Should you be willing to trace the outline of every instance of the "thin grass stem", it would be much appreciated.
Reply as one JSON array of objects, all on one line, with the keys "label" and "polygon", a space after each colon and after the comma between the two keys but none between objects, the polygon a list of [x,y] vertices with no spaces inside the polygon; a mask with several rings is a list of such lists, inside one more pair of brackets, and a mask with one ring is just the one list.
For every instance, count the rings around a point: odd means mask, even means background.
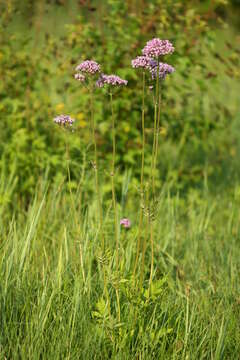
[{"label": "thin grass stem", "polygon": [[151,291],[152,280],[153,276],[154,258],[154,243],[153,230],[153,226],[152,221],[149,213],[148,219],[150,230],[150,235],[151,251],[151,265],[149,281],[149,287]]}]

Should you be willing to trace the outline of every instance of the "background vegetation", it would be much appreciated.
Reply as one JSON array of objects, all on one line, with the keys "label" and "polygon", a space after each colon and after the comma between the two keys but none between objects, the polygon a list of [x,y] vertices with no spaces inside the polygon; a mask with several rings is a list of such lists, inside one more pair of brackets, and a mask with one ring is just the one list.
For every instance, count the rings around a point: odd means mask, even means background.
[{"label": "background vegetation", "polygon": [[[97,1],[79,0],[25,1],[0,0],[0,241],[0,359],[154,359],[237,359],[239,355],[239,255],[239,210],[240,188],[239,184],[240,126],[239,98],[240,88],[240,38],[239,29],[240,1],[107,0]],[[96,205],[91,165],[89,118],[89,95],[73,78],[75,66],[84,59],[96,59],[106,73],[116,73],[130,82],[113,100],[117,123],[117,198],[120,215],[130,217],[133,228],[121,233],[121,324],[117,320],[114,298],[115,280],[110,266],[107,275],[113,311],[107,311],[102,294],[103,279],[99,269],[99,240],[96,228]],[[165,81],[161,117],[161,137],[158,164],[158,189],[162,193],[154,228],[159,240],[156,245],[154,291],[150,295],[144,286],[138,294],[132,287],[131,265],[134,260],[139,206],[137,202],[140,170],[141,140],[141,82],[136,71],[131,68],[131,60],[137,56],[147,40],[153,37],[170,39],[176,49],[169,61],[177,70]],[[109,253],[104,261],[108,264],[114,251],[109,176],[111,156],[110,109],[106,97],[99,91],[96,96],[96,115],[101,180],[104,198],[105,228]],[[53,116],[66,113],[77,119],[77,130],[69,136],[71,164],[71,184],[65,181],[67,176],[64,134],[52,123]],[[146,131],[149,144],[152,136],[153,111],[152,95],[150,90],[146,100]],[[146,172],[150,171],[150,146],[146,152]],[[148,277],[150,252],[147,251],[146,273]]]},{"label": "background vegetation", "polygon": [[[44,176],[47,168],[49,179],[60,182],[65,173],[63,136],[56,131],[52,123],[53,116],[63,112],[72,114],[78,121],[78,131],[71,138],[71,149],[73,186],[77,186],[80,173],[79,169],[89,141],[89,96],[73,78],[75,66],[84,58],[93,58],[101,63],[105,72],[115,72],[129,81],[129,87],[115,99],[118,125],[118,164],[121,169],[132,169],[134,177],[139,175],[140,131],[139,111],[141,102],[140,93],[141,82],[136,73],[131,67],[131,59],[137,56],[147,40],[154,36],[168,38],[176,45],[176,51],[170,62],[177,70],[173,77],[166,81],[162,109],[162,134],[159,177],[162,181],[173,179],[177,188],[201,184],[204,174],[213,179],[214,186],[236,180],[238,173],[237,159],[239,154],[238,127],[239,60],[238,7],[234,1],[232,7],[225,1],[184,2],[180,1],[108,1],[86,1],[41,1],[3,2],[1,6],[1,82],[0,87],[1,105],[1,166],[8,173],[14,172],[17,179],[16,190],[22,197],[33,193],[40,175]],[[110,110],[106,99],[100,92],[97,99],[96,112],[100,148],[107,164],[111,144],[109,140]],[[150,92],[148,97],[147,126],[150,134],[152,126],[152,103]]]}]

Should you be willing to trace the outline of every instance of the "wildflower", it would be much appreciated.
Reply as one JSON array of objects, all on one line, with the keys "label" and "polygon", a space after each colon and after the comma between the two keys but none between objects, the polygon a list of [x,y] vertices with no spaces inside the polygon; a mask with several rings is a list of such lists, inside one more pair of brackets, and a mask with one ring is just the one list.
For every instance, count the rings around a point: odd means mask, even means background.
[{"label": "wildflower", "polygon": [[142,51],[143,55],[148,57],[157,58],[161,56],[173,53],[175,49],[174,48],[172,44],[169,40],[162,40],[158,38],[155,38],[147,42],[146,46],[144,47]]},{"label": "wildflower", "polygon": [[125,218],[124,218],[120,220],[120,225],[121,225],[125,228],[130,228],[131,227],[131,223],[129,219]]},{"label": "wildflower", "polygon": [[96,87],[101,88],[103,87],[105,83],[104,82],[104,77],[102,73],[99,78],[96,82]]},{"label": "wildflower", "polygon": [[76,71],[78,71],[78,72],[90,75],[95,75],[95,74],[100,72],[101,69],[99,64],[96,62],[92,60],[85,60],[76,67]]},{"label": "wildflower", "polygon": [[76,73],[74,76],[76,80],[81,81],[79,82],[84,82],[86,79],[87,78],[83,75],[79,73]]},{"label": "wildflower", "polygon": [[139,68],[148,69],[148,70],[155,66],[157,64],[156,60],[152,59],[151,57],[145,56],[139,56],[135,59],[133,59],[131,63],[133,68]]},{"label": "wildflower", "polygon": [[75,119],[73,119],[68,115],[60,115],[54,118],[54,122],[59,125],[65,127],[72,127],[72,126],[75,121]]},{"label": "wildflower", "polygon": [[159,65],[152,67],[151,71],[150,69],[152,75],[152,79],[156,79],[157,75],[157,69],[159,72],[159,78],[161,79],[165,79],[166,75],[173,73],[175,70],[175,68],[170,65],[166,63],[159,63]]},{"label": "wildflower", "polygon": [[128,81],[120,78],[119,76],[115,75],[109,75],[101,74],[100,78],[97,80],[96,85],[96,86],[101,88],[102,87],[105,85],[118,86],[122,86],[127,85]]}]

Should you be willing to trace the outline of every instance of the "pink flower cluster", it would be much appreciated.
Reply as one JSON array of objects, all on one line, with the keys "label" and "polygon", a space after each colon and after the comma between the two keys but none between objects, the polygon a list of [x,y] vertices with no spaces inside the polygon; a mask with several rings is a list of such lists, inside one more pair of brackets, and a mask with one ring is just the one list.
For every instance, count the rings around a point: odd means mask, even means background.
[{"label": "pink flower cluster", "polygon": [[151,57],[143,56],[138,56],[137,58],[132,60],[132,67],[135,68],[139,68],[150,69],[154,66],[157,65],[157,62],[153,59]]},{"label": "pink flower cluster", "polygon": [[146,46],[142,50],[143,55],[138,57],[132,61],[132,68],[141,68],[147,70],[149,70],[152,76],[152,79],[156,79],[157,75],[157,69],[159,68],[159,79],[165,79],[166,75],[170,74],[176,70],[172,66],[165,63],[159,62],[159,57],[174,52],[174,48],[169,40],[162,40],[158,38],[155,38],[147,42]]},{"label": "pink flower cluster", "polygon": [[86,60],[81,63],[76,67],[76,71],[90,75],[95,75],[95,74],[100,72],[101,69],[99,64],[96,62],[92,60]]},{"label": "pink flower cluster", "polygon": [[159,64],[155,66],[150,70],[152,75],[152,78],[155,79],[156,79],[157,75],[157,71],[159,71],[159,78],[161,79],[165,79],[166,75],[173,73],[175,70],[175,68],[170,65],[166,63],[159,63]]},{"label": "pink flower cluster", "polygon": [[[86,60],[79,64],[76,68],[77,73],[74,75],[75,79],[82,83],[85,82],[88,75],[95,75],[101,71],[101,69],[100,65],[96,62],[92,60]],[[101,74],[99,78],[96,83],[96,86],[100,88],[104,86],[104,85],[119,86],[127,85],[128,81],[120,78],[119,76],[115,75],[111,75]]]},{"label": "pink flower cluster", "polygon": [[62,126],[66,127],[69,126],[71,127],[75,121],[75,119],[73,119],[68,115],[60,115],[54,118],[54,122],[59,125]]},{"label": "pink flower cluster", "polygon": [[124,218],[120,220],[120,225],[121,225],[125,228],[130,228],[131,227],[131,223],[129,219],[125,218]]},{"label": "pink flower cluster", "polygon": [[100,78],[97,80],[96,85],[96,86],[100,88],[104,86],[104,85],[119,86],[126,86],[128,82],[129,81],[120,78],[119,76],[115,75],[111,75],[101,74]]},{"label": "pink flower cluster", "polygon": [[144,56],[146,56],[154,58],[158,58],[158,57],[173,53],[175,49],[174,48],[172,44],[169,40],[162,40],[158,38],[155,38],[147,42],[146,46],[143,48],[142,52]]},{"label": "pink flower cluster", "polygon": [[81,82],[85,82],[86,78],[85,76],[79,73],[76,73],[74,76],[76,80],[77,80]]}]

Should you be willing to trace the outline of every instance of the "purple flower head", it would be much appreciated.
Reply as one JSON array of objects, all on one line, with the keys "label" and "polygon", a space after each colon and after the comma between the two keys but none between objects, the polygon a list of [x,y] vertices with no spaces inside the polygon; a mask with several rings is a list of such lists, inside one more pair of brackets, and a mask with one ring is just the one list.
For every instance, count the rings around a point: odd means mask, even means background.
[{"label": "purple flower head", "polygon": [[120,78],[119,76],[115,75],[109,75],[101,74],[100,78],[97,80],[96,85],[96,86],[101,88],[102,87],[105,85],[116,86],[122,86],[127,85],[128,81]]},{"label": "purple flower head", "polygon": [[96,82],[96,87],[101,88],[105,85],[105,83],[104,79],[106,75],[103,74],[102,73]]},{"label": "purple flower head", "polygon": [[72,126],[75,121],[75,119],[73,119],[68,115],[60,115],[54,118],[54,122],[59,125],[65,127],[72,127]]},{"label": "purple flower head", "polygon": [[74,76],[76,80],[80,81],[81,82],[85,82],[86,78],[85,76],[80,73],[76,73]]},{"label": "purple flower head", "polygon": [[136,59],[132,60],[132,67],[135,68],[139,68],[148,69],[148,70],[152,67],[158,64],[157,63],[154,59],[150,58],[152,57],[144,56],[138,56]]},{"label": "purple flower head", "polygon": [[[166,75],[173,73],[175,70],[175,68],[170,65],[166,63],[159,63],[159,78],[161,79],[165,79]],[[158,66],[155,66],[150,70],[152,75],[152,79],[156,79],[157,75],[157,72]]]},{"label": "purple flower head", "polygon": [[155,38],[147,42],[146,46],[144,47],[142,51],[143,55],[150,57],[157,58],[161,56],[173,53],[175,49],[174,48],[172,44],[169,40],[162,40],[158,38]]},{"label": "purple flower head", "polygon": [[95,74],[100,72],[100,65],[96,62],[92,60],[86,60],[81,63],[76,67],[76,71],[81,72],[85,74],[91,75],[95,75]]},{"label": "purple flower head", "polygon": [[131,227],[131,223],[129,219],[125,218],[124,218],[120,220],[120,225],[121,225],[125,228],[130,228]]}]

